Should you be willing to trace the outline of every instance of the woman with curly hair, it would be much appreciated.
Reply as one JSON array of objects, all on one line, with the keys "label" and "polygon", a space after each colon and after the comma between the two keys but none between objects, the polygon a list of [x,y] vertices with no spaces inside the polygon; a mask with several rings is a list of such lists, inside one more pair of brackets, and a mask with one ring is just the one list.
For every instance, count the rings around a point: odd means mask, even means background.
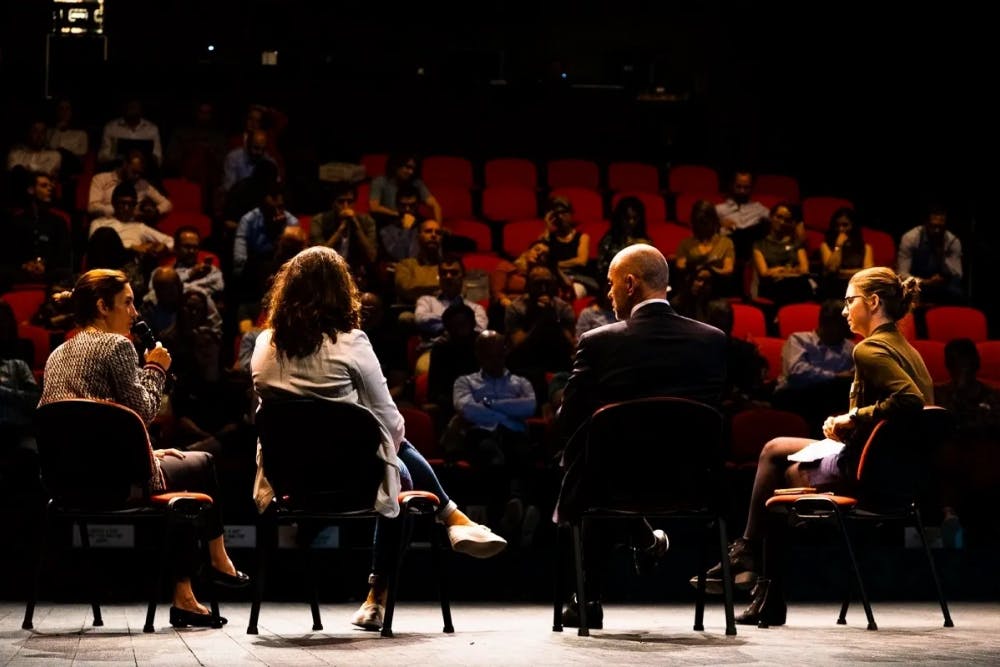
[{"label": "woman with curly hair", "polygon": [[[443,503],[437,518],[446,525],[453,550],[485,559],[502,551],[507,542],[485,526],[472,522],[449,498],[427,461],[405,438],[405,423],[389,392],[387,383],[368,337],[360,328],[360,295],[345,260],[330,248],[316,246],[301,252],[280,267],[269,293],[268,319],[257,339],[251,363],[253,385],[262,402],[299,397],[356,403],[372,411],[381,424],[383,438],[377,457],[384,462],[384,476],[377,493],[375,508],[381,515],[376,525],[369,596],[352,618],[353,624],[368,630],[381,629],[387,591],[387,576],[396,551],[387,543],[393,527],[387,520],[399,514],[397,495],[401,489],[419,489],[434,492]],[[253,492],[259,509],[262,513],[274,498],[258,449],[258,471]]]}]

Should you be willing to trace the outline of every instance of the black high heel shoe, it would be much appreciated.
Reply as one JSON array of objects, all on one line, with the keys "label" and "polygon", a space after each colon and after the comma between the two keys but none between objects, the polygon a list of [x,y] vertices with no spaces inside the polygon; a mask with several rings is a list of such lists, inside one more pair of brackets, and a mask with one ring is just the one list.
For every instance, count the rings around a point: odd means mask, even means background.
[{"label": "black high heel shoe", "polygon": [[214,616],[210,613],[204,614],[183,609],[171,605],[169,612],[169,621],[171,626],[175,628],[196,627],[221,627],[228,623],[228,619],[221,616]]},{"label": "black high heel shoe", "polygon": [[250,577],[237,569],[235,575],[231,575],[223,572],[208,564],[202,568],[200,575],[202,579],[216,585],[231,588],[243,588],[250,584]]},{"label": "black high heel shoe", "polygon": [[775,581],[760,577],[757,581],[752,593],[753,598],[750,604],[741,614],[736,617],[735,622],[742,625],[756,625],[762,628],[785,625],[787,608],[781,588]]}]

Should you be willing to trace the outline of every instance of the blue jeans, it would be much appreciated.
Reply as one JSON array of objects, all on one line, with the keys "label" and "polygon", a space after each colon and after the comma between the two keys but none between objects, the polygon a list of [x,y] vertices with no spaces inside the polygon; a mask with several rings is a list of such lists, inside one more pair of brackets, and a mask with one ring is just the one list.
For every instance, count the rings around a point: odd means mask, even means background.
[{"label": "blue jeans", "polygon": [[[440,500],[442,508],[449,504],[450,500],[429,463],[413,445],[404,439],[398,452],[399,466],[402,491],[415,489],[434,493]],[[376,521],[373,544],[372,573],[383,577],[395,566],[399,548],[401,522],[398,518],[392,519],[380,515]]]}]

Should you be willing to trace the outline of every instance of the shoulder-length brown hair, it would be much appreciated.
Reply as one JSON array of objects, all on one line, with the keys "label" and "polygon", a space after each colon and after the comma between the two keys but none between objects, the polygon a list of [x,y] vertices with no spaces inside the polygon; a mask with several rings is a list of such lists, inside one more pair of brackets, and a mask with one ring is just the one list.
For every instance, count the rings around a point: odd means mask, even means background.
[{"label": "shoulder-length brown hair", "polygon": [[291,358],[305,357],[316,352],[321,344],[323,334],[327,334],[335,343],[338,332],[346,332],[360,327],[360,295],[345,260],[330,248],[316,246],[302,251],[282,265],[275,278],[268,297],[268,315],[265,327],[273,329],[272,341],[279,353]]}]

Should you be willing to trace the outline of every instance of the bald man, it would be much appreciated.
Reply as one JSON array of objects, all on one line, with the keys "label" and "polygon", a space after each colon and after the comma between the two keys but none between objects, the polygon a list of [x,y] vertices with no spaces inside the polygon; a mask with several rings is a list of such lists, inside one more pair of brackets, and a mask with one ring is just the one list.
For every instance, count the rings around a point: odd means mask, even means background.
[{"label": "bald man", "polygon": [[[584,457],[585,439],[571,437],[596,409],[613,402],[644,397],[679,397],[703,402],[716,407],[721,399],[726,365],[726,335],[716,328],[678,315],[666,300],[669,278],[668,264],[661,252],[652,246],[640,244],[626,247],[613,258],[608,273],[612,306],[618,321],[586,332],[579,339],[571,372],[557,419],[560,430],[569,440],[563,452],[562,464],[566,471],[557,508],[559,520],[571,519],[595,499],[589,495],[593,488],[588,481],[600,478],[587,468]],[[623,454],[634,458],[637,466],[644,464],[642,446],[659,447],[669,443],[670,423],[637,425],[637,433],[661,432],[658,438],[631,437]],[[635,534],[634,543],[639,551],[658,556],[666,551],[667,539],[661,530],[649,535],[649,526],[645,524],[645,538]],[[588,623],[601,618],[599,592],[588,593]],[[564,625],[578,622],[575,608],[571,604],[563,613]],[[588,568],[588,577],[598,574],[599,567]]]}]

